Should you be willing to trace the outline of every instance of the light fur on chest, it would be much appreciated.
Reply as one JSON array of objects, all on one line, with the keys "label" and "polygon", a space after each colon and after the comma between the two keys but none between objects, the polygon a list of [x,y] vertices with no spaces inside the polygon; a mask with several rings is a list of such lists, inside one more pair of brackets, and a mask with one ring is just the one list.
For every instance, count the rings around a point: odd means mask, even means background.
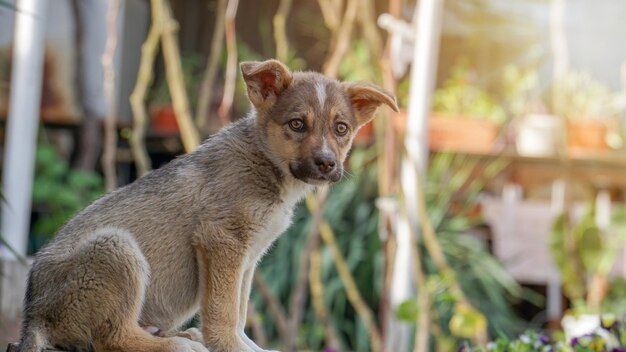
[{"label": "light fur on chest", "polygon": [[255,232],[248,248],[248,253],[246,257],[246,268],[250,268],[256,265],[272,244],[290,225],[294,209],[298,202],[305,196],[308,191],[312,189],[312,186],[299,182],[295,184],[285,187],[281,196],[283,201],[268,212],[264,218],[259,230]]}]

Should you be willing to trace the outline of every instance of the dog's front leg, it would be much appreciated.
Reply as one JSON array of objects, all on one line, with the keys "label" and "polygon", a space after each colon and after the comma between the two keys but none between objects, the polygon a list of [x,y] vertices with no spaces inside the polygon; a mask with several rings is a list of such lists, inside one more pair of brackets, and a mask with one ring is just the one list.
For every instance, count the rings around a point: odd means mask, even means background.
[{"label": "dog's front leg", "polygon": [[202,333],[206,346],[213,352],[235,352],[243,351],[247,352],[254,351],[243,341],[238,332],[240,305],[240,298],[242,290],[242,283],[244,271],[243,266],[246,253],[242,244],[238,239],[226,237],[222,233],[219,240],[196,246],[200,271],[201,307],[201,323]]}]

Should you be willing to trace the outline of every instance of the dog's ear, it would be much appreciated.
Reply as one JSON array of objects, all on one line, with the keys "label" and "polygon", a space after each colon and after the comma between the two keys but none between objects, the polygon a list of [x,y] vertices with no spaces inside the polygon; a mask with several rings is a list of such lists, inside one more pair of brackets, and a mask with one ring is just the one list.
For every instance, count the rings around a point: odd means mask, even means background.
[{"label": "dog's ear", "polygon": [[357,82],[343,82],[342,85],[344,90],[350,99],[354,113],[355,113],[359,126],[371,121],[378,106],[384,103],[397,112],[399,109],[396,103],[395,98],[391,93],[386,90],[368,82],[359,81]]},{"label": "dog's ear", "polygon": [[272,59],[263,62],[253,61],[241,62],[240,67],[247,88],[248,96],[250,100],[258,110],[266,110],[274,104],[277,98],[292,82],[292,75],[288,68],[279,61]]}]

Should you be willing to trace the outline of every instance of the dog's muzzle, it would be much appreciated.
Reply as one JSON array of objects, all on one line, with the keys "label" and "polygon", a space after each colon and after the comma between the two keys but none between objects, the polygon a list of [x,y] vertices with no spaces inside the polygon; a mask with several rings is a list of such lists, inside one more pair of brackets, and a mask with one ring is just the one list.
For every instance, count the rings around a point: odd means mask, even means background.
[{"label": "dog's muzzle", "polygon": [[317,185],[327,183],[340,181],[343,173],[343,165],[333,157],[335,156],[327,155],[321,155],[290,162],[289,167],[290,171],[294,177],[308,183]]}]

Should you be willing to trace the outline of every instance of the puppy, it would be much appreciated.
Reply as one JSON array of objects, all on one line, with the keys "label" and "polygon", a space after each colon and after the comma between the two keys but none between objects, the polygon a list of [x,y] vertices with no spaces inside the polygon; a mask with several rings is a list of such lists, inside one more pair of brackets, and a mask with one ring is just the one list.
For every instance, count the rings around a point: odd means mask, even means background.
[{"label": "puppy", "polygon": [[[240,66],[253,109],[249,115],[212,136],[194,151],[97,200],[64,225],[53,240],[38,253],[29,275],[25,300],[24,323],[19,350],[23,352],[41,351],[46,346],[75,351],[212,351],[263,351],[243,333],[253,273],[258,261],[275,239],[288,227],[294,206],[312,187],[339,181],[343,172],[343,164],[357,129],[372,119],[377,106],[385,104],[397,111],[394,97],[384,90],[366,82],[339,82],[313,72],[292,72],[278,60],[244,62]],[[180,326],[198,313],[202,330],[177,331]],[[153,336],[142,327],[156,327],[162,336]]]}]

